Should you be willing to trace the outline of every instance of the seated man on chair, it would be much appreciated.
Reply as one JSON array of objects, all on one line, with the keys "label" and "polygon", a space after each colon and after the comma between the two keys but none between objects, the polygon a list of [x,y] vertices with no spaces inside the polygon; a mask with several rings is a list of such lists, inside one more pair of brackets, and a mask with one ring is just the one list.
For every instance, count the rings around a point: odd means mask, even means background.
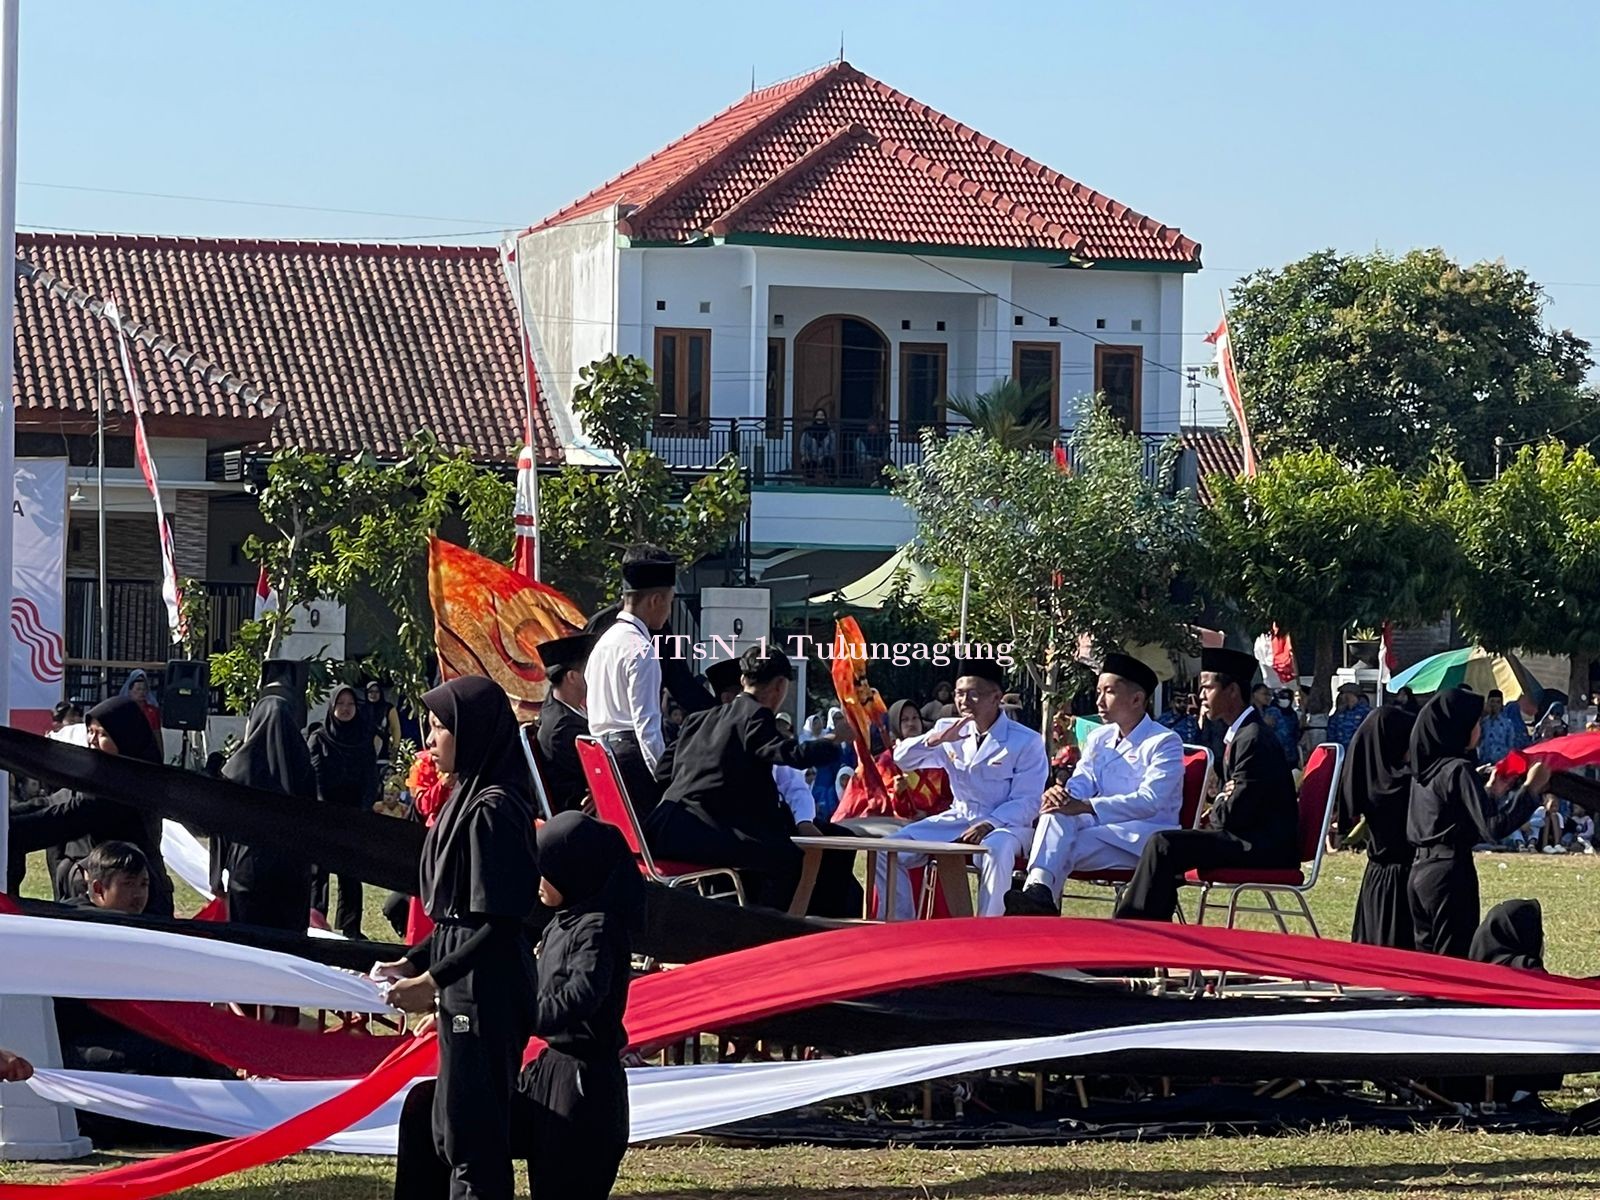
[{"label": "seated man on chair", "polygon": [[1169,921],[1177,908],[1179,889],[1188,870],[1245,867],[1279,868],[1299,866],[1298,805],[1293,777],[1278,741],[1246,697],[1257,665],[1252,655],[1239,651],[1210,647],[1202,651],[1200,684],[1202,711],[1226,725],[1221,766],[1222,787],[1202,829],[1159,832],[1148,838],[1132,879],[1115,910],[1116,917]]},{"label": "seated man on chair", "polygon": [[[958,665],[955,693],[956,717],[940,719],[929,733],[897,743],[893,760],[905,771],[938,767],[947,773],[953,797],[950,809],[903,827],[896,839],[965,843],[984,846],[989,853],[977,857],[980,876],[978,914],[998,917],[1004,910],[1004,892],[1016,858],[1031,834],[1050,769],[1041,735],[1001,712],[1005,674],[993,660],[971,660]],[[925,864],[925,855],[896,855],[899,874],[893,919],[911,919],[915,910],[908,870]],[[883,916],[887,885],[887,856],[882,856],[877,873],[879,916]]]},{"label": "seated man on chair", "polygon": [[583,669],[598,637],[585,633],[543,642],[536,647],[550,687],[538,717],[536,743],[542,775],[552,814],[588,807],[587,783],[577,754],[576,739],[589,734],[586,700],[588,691]]},{"label": "seated man on chair", "polygon": [[783,705],[794,672],[789,658],[777,647],[754,647],[738,659],[742,689],[728,704],[690,718],[672,751],[671,779],[660,802],[644,821],[643,830],[653,854],[698,865],[734,867],[746,878],[748,891],[758,904],[786,909],[800,877],[804,854],[790,841],[795,832],[795,818],[781,800],[773,772],[774,766],[809,767],[833,752],[825,742],[801,743],[778,732],[774,711]]},{"label": "seated man on chair", "polygon": [[1059,915],[1062,889],[1073,871],[1132,870],[1149,836],[1179,826],[1183,795],[1183,748],[1180,738],[1147,715],[1147,702],[1158,681],[1152,669],[1126,654],[1108,654],[1097,681],[1097,711],[1103,723],[1085,739],[1080,762],[1066,786],[1053,786],[1044,793],[1024,888],[1006,892],[1005,905],[1008,915]]}]

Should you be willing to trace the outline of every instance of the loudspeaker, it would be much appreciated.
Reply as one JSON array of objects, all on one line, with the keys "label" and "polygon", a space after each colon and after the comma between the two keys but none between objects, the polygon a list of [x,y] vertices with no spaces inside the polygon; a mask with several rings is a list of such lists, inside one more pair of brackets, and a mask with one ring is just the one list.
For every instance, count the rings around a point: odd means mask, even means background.
[{"label": "loudspeaker", "polygon": [[164,728],[189,731],[205,731],[209,705],[209,667],[207,661],[185,660],[170,660],[166,667],[164,687],[161,697],[162,724]]}]

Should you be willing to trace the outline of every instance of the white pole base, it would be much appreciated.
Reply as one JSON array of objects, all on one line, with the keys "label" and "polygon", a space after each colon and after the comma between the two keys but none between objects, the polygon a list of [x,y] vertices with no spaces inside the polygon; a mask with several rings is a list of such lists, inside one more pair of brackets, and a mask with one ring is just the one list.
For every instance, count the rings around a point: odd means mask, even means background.
[{"label": "white pole base", "polygon": [[[0,1084],[0,1161],[57,1161],[83,1157],[93,1152],[90,1141],[78,1133],[75,1110],[42,1099],[25,1084]],[[60,1067],[62,1062],[52,1000],[45,997],[0,997],[0,1045],[27,1058],[37,1067]]]}]

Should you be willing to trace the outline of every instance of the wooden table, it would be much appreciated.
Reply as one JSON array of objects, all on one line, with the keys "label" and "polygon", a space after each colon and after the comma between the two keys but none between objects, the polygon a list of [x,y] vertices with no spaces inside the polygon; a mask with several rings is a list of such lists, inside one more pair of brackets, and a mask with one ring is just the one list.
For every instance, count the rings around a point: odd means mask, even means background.
[{"label": "wooden table", "polygon": [[935,871],[952,917],[971,917],[973,913],[966,871],[967,863],[977,856],[989,853],[986,846],[952,842],[935,842],[909,839],[836,836],[796,836],[790,840],[805,853],[801,877],[789,909],[790,915],[804,915],[810,903],[824,852],[832,850],[866,853],[868,886],[862,918],[872,920],[871,891],[879,855],[887,855],[887,879],[883,909],[891,921],[898,885],[897,859],[900,854],[925,854]]}]

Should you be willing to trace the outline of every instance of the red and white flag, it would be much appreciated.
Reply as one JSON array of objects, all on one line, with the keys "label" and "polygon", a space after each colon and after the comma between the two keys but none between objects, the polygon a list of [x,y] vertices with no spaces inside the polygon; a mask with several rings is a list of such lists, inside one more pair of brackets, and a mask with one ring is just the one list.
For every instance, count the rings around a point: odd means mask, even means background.
[{"label": "red and white flag", "polygon": [[1392,625],[1388,622],[1384,622],[1381,629],[1378,663],[1379,687],[1386,690],[1397,665],[1397,661],[1393,647],[1393,634]]},{"label": "red and white flag", "polygon": [[112,323],[117,335],[119,355],[128,388],[134,425],[136,460],[155,505],[163,571],[162,594],[167,610],[172,643],[180,643],[184,631],[181,613],[181,595],[178,587],[172,530],[164,512],[156,466],[150,453],[142,417],[142,396],[122,325],[122,316],[114,301],[108,299],[103,306],[103,316]]},{"label": "red and white flag", "polygon": [[255,592],[254,619],[259,622],[269,612],[277,611],[279,604],[277,591],[272,587],[266,567],[262,566],[259,572]]},{"label": "red and white flag", "polygon": [[1217,328],[1204,341],[1216,346],[1216,360],[1221,388],[1240,434],[1245,476],[1252,477],[1257,474],[1257,462],[1242,400],[1231,344],[1225,308],[1222,318]]},{"label": "red and white flag", "polygon": [[520,273],[516,258],[516,244],[514,238],[505,249],[503,263],[517,312],[519,340],[525,381],[524,443],[519,453],[516,495],[514,509],[514,542],[513,569],[531,580],[538,580],[540,560],[538,540],[538,485],[534,430],[539,402],[539,385],[531,338],[526,322]]}]

